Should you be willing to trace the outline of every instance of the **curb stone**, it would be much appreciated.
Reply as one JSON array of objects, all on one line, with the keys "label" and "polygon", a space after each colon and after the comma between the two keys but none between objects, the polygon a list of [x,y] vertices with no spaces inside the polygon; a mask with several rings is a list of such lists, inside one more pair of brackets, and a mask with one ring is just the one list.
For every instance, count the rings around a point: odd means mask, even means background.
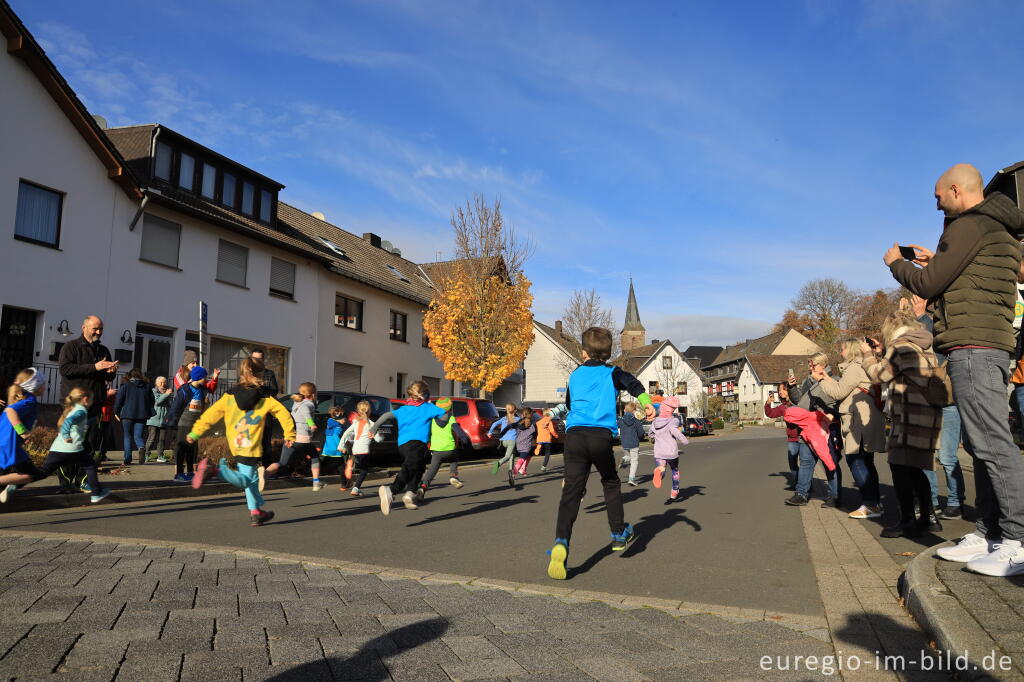
[{"label": "curb stone", "polygon": [[212,545],[190,542],[174,542],[149,539],[14,529],[0,529],[0,536],[30,537],[69,541],[84,541],[105,544],[143,545],[189,551],[227,553],[242,557],[259,558],[282,563],[301,564],[305,566],[334,568],[344,572],[377,575],[382,579],[412,579],[423,582],[457,583],[471,589],[498,589],[522,596],[550,596],[566,601],[578,602],[597,601],[622,610],[634,608],[652,608],[673,614],[680,612],[738,618],[747,622],[770,621],[799,632],[828,628],[826,618],[808,615],[685,602],[651,597],[602,593],[553,585],[508,581],[371,565],[328,558],[254,549]]},{"label": "curb stone", "polygon": [[[954,658],[968,652],[980,652],[982,656],[992,651],[1000,652],[1001,648],[937,577],[936,564],[942,560],[936,557],[936,551],[949,543],[945,543],[928,548],[913,558],[906,568],[900,587],[905,606],[940,651],[949,651]],[[958,680],[994,680],[991,673],[982,668],[972,654],[969,669],[958,672]],[[1024,675],[1016,672],[998,679],[1013,680],[1024,680]]]}]

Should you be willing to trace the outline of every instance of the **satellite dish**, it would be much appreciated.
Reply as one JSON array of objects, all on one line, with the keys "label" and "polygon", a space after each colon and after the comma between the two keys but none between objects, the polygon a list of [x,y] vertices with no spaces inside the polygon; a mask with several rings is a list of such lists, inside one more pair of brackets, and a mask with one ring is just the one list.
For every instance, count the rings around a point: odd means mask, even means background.
[{"label": "satellite dish", "polygon": [[92,117],[100,129],[104,130],[108,129],[108,123],[106,119],[102,116],[95,113]]},{"label": "satellite dish", "polygon": [[381,248],[389,252],[393,251],[394,246],[391,242],[387,240],[383,240],[381,243]]},{"label": "satellite dish", "polygon": [[312,217],[316,218],[319,220],[327,222],[326,221],[326,217],[324,213],[318,211],[316,212],[311,213]]},{"label": "satellite dish", "polygon": [[396,247],[394,248],[393,248],[391,252],[395,255],[401,257],[402,253],[400,249]]}]

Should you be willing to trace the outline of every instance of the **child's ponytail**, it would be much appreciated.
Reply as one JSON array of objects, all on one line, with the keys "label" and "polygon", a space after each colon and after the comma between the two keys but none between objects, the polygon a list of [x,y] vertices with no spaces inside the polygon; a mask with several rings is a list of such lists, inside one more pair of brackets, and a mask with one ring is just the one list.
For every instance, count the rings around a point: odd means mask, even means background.
[{"label": "child's ponytail", "polygon": [[74,387],[65,398],[63,404],[63,411],[57,423],[58,428],[62,426],[67,416],[84,398],[91,397],[91,391],[78,387]]}]

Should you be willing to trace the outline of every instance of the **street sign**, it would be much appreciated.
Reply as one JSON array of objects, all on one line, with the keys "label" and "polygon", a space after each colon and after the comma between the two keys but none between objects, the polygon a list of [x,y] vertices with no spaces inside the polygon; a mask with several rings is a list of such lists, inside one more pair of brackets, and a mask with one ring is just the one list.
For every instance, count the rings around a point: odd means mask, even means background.
[{"label": "street sign", "polygon": [[200,300],[199,305],[199,365],[206,368],[206,360],[208,353],[208,334],[207,330],[208,314],[208,306],[206,302]]}]

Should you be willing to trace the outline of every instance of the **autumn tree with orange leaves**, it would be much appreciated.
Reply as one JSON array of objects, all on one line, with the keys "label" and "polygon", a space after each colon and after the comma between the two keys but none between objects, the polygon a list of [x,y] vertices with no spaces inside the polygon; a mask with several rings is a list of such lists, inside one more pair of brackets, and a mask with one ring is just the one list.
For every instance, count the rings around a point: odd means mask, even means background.
[{"label": "autumn tree with orange leaves", "polygon": [[433,353],[442,364],[448,378],[491,392],[520,367],[533,340],[531,283],[523,274],[523,267],[532,250],[530,244],[519,239],[512,228],[503,221],[499,200],[492,205],[479,195],[454,211],[451,220],[455,241],[455,260],[447,262],[434,276],[435,293],[425,314],[423,324]]}]

